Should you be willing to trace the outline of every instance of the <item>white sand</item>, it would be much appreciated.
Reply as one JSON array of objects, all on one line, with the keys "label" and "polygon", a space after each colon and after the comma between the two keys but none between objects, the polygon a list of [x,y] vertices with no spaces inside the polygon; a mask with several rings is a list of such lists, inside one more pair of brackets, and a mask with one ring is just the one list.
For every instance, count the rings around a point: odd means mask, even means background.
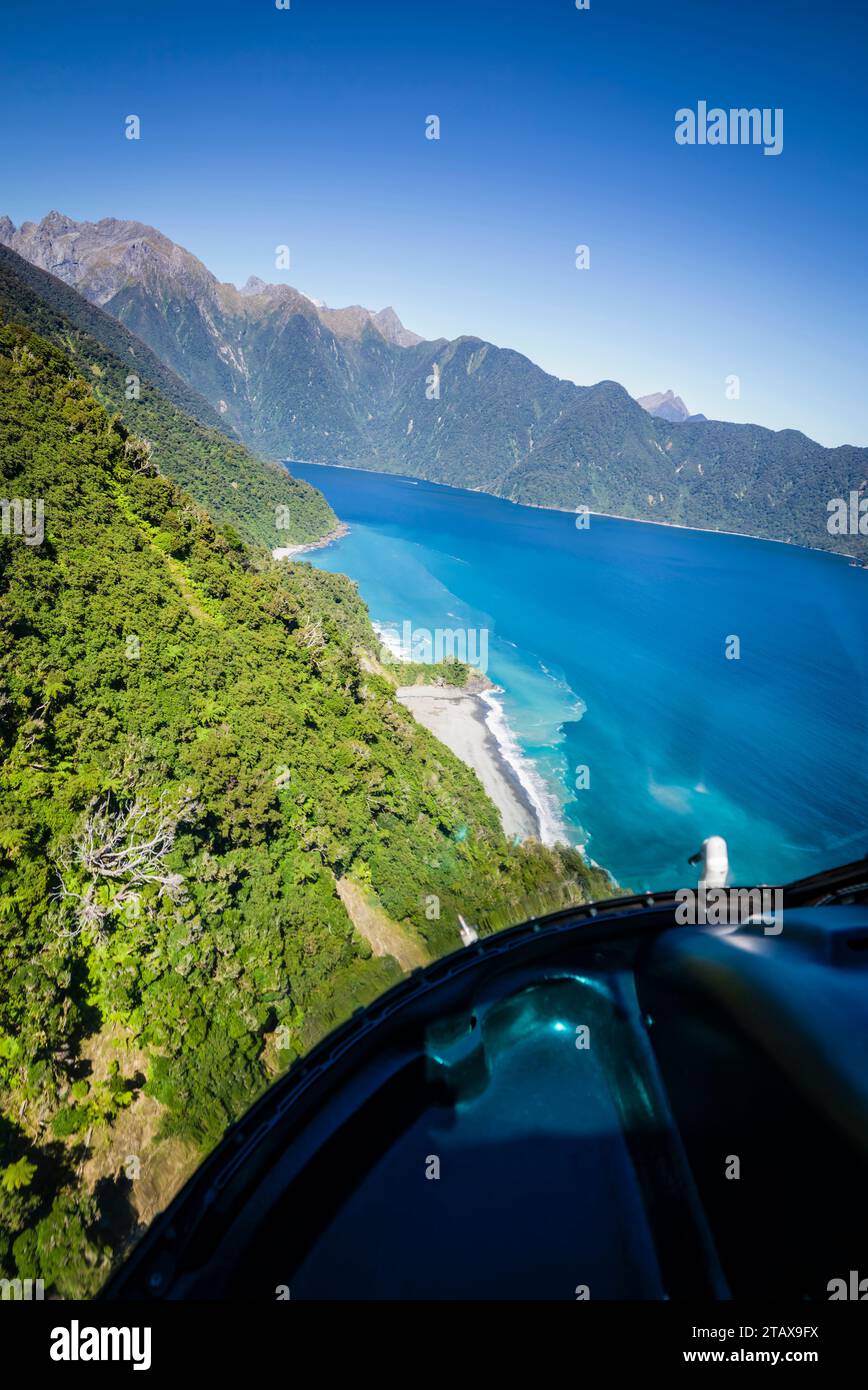
[{"label": "white sand", "polygon": [[450,748],[455,755],[476,773],[488,795],[499,811],[505,833],[511,838],[539,838],[539,827],[531,804],[517,779],[503,758],[496,742],[485,722],[486,707],[479,696],[457,688],[418,685],[398,688],[397,696],[418,721]]}]

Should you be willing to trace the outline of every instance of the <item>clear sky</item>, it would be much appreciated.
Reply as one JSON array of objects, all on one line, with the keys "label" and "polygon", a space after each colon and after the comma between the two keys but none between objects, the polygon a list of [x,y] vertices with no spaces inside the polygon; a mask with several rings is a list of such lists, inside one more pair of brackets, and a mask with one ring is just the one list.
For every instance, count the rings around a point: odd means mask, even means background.
[{"label": "clear sky", "polygon": [[[868,16],[862,0],[593,0],[585,12],[569,0],[295,0],[286,12],[269,0],[4,1],[0,55],[0,208],[18,224],[56,208],[80,220],[116,215],[151,223],[198,255],[223,280],[282,279],[331,304],[393,305],[407,325],[427,337],[473,334],[522,351],[548,370],[581,383],[614,377],[635,395],[671,387],[708,416],[799,428],[828,444],[868,444],[865,251],[868,203],[865,76]],[[674,112],[702,100],[712,105],[783,108],[784,152],[773,158],[754,146],[678,146]],[[274,247],[291,246],[290,272],[274,270]],[[124,118],[141,117],[141,141],[124,139]],[[590,270],[575,269],[575,246],[590,245]],[[425,117],[440,116],[441,140],[425,139]],[[727,399],[725,380],[740,377],[740,399]]]}]

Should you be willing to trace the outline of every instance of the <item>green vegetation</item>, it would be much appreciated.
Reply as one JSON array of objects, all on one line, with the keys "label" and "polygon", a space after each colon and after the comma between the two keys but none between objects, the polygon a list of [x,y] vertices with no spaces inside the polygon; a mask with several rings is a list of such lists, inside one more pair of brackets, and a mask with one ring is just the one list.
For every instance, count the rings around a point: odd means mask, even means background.
[{"label": "green vegetation", "polygon": [[389,664],[388,669],[400,686],[417,685],[444,685],[462,688],[492,688],[491,683],[474,668],[456,658],[446,658],[442,661],[429,663],[405,661],[395,661]]},{"label": "green vegetation", "polygon": [[[556,902],[603,896],[611,884],[573,851],[511,845],[476,777],[403,709],[375,659],[378,643],[351,582],[298,563],[265,566],[154,465],[154,453],[103,407],[78,338],[74,359],[22,326],[0,327],[0,491],[5,498],[45,499],[45,538],[38,546],[13,533],[0,539],[0,1276],[42,1279],[62,1296],[92,1295],[139,1218],[135,1182],[124,1176],[131,1126],[158,1114],[149,1143],[207,1151],[283,1065],[400,976],[394,959],[374,956],[347,916],[337,881],[357,883],[399,929],[434,954],[456,947],[459,911],[488,933]],[[99,1183],[88,1177],[89,1155],[97,1141],[111,1161]],[[191,427],[178,446],[201,438]]]},{"label": "green vegetation", "polygon": [[868,471],[868,450],[853,447],[825,448],[795,430],[773,431],[758,426],[709,420],[673,424],[649,416],[614,382],[603,382],[581,394],[573,407],[537,443],[537,447],[501,480],[496,490],[516,502],[571,509],[583,505],[594,511],[706,529],[726,530],[823,549],[830,549],[868,558],[868,537],[829,535],[827,501],[859,489]]},{"label": "green vegetation", "polygon": [[25,325],[66,351],[108,411],[120,413],[129,429],[148,442],[154,465],[206,508],[228,536],[270,548],[318,540],[335,527],[337,519],[320,493],[305,482],[292,478],[282,466],[262,462],[225,432],[218,413],[162,363],[149,348],[115,320],[60,281],[0,245],[0,320]]}]

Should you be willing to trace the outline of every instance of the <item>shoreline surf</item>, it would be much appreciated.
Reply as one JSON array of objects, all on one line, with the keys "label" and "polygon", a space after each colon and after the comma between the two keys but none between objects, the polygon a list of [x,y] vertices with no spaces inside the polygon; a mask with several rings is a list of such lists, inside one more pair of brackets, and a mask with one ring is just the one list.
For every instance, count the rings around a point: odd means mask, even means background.
[{"label": "shoreline surf", "polygon": [[[864,584],[841,559],[825,564],[803,547],[739,543],[718,533],[600,518],[585,536],[551,509],[509,507],[486,494],[352,468],[297,468],[297,473],[321,488],[352,531],[343,541],[308,558],[318,566],[354,577],[371,613],[388,621],[409,615],[425,630],[489,630],[490,678],[501,686],[510,729],[554,795],[568,831],[566,841],[638,891],[684,881],[686,858],[709,833],[724,835],[741,881],[789,881],[828,861],[827,845],[849,842],[868,808],[868,780],[853,765],[853,742],[865,734],[859,682],[868,678]],[[775,778],[776,797],[761,797],[755,782],[758,751]],[[739,634],[739,660],[727,659],[726,634]],[[807,787],[815,801],[810,825],[803,815]],[[571,715],[571,694],[586,707]],[[589,772],[577,796],[576,773]]]},{"label": "shoreline surf", "polygon": [[487,716],[490,710],[481,693],[450,686],[416,684],[397,688],[397,697],[419,723],[431,732],[476,774],[499,814],[504,833],[511,839],[541,839],[543,828],[535,798],[513,762],[506,758],[500,740],[488,722]]},{"label": "shoreline surf", "polygon": [[[503,688],[496,685],[480,690],[420,683],[398,688],[398,698],[468,766],[476,771],[501,814],[505,826],[518,827],[523,820],[531,820],[534,837],[548,846],[571,843],[567,828],[560,816],[557,798],[533,760],[523,749],[509,722],[502,700]],[[403,660],[401,646],[392,629],[378,619],[371,619],[374,632],[396,661]],[[469,730],[450,729],[448,715],[453,722],[472,717],[484,730],[486,747],[468,747],[468,739],[473,740]],[[495,768],[482,766],[486,756]]]},{"label": "shoreline surf", "polygon": [[525,753],[509,723],[502,701],[497,697],[504,692],[499,686],[489,690],[480,692],[477,698],[488,711],[483,717],[486,727],[494,741],[502,761],[511,771],[533,808],[541,843],[551,846],[571,843],[567,829],[560,817],[556,798],[547,785],[544,777],[530,756]]}]

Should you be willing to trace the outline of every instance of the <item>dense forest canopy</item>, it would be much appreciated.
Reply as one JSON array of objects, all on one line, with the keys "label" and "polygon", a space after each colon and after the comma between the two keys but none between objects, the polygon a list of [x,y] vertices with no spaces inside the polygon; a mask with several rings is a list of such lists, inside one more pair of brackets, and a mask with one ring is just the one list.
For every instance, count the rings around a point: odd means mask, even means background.
[{"label": "dense forest canopy", "polygon": [[[94,1293],[123,1244],[275,1074],[342,1018],[401,976],[394,956],[374,956],[344,903],[363,902],[422,960],[458,946],[459,911],[486,933],[561,901],[603,896],[612,885],[575,851],[509,843],[477,778],[403,709],[354,585],[304,564],[266,565],[154,464],[153,452],[104,406],[104,385],[76,339],[70,355],[24,326],[0,327],[0,495],[44,503],[44,535],[37,545],[8,524],[0,545],[0,1277],[40,1278],[64,1297]],[[163,444],[186,452],[201,437],[192,423]],[[171,472],[196,468],[192,454],[179,452]]]}]

